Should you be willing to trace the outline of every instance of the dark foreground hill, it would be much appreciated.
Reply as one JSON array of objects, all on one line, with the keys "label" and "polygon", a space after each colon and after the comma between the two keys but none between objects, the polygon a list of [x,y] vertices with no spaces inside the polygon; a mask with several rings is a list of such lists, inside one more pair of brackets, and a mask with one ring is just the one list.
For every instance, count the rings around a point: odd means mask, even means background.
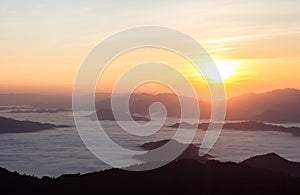
[{"label": "dark foreground hill", "polygon": [[1,192],[4,194],[300,194],[300,178],[290,176],[286,174],[259,168],[254,168],[242,163],[223,163],[216,161],[209,161],[203,164],[193,160],[177,160],[165,166],[154,170],[141,172],[133,172],[116,169],[112,169],[95,173],[91,173],[83,175],[65,175],[54,179],[46,177],[40,179],[29,176],[22,176],[15,172],[10,172],[4,169],[0,169]]},{"label": "dark foreground hill", "polygon": [[252,157],[243,161],[242,164],[245,164],[252,167],[261,168],[277,172],[287,173],[288,175],[295,176],[300,178],[300,163],[296,162],[292,162],[285,159],[281,157],[275,153],[271,153],[269,154]]}]

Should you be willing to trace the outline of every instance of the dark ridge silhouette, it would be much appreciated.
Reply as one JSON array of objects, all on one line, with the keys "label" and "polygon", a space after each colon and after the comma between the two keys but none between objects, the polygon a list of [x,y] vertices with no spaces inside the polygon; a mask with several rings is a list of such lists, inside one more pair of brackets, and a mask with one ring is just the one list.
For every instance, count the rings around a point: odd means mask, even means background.
[{"label": "dark ridge silhouette", "polygon": [[[255,131],[274,131],[279,132],[290,133],[294,135],[295,136],[300,136],[300,128],[298,127],[285,127],[277,125],[267,124],[261,122],[253,121],[246,121],[244,122],[232,122],[223,124],[223,130],[229,129],[232,130],[236,130]],[[193,128],[196,126],[198,126],[198,130],[199,129],[207,130],[209,123],[201,123],[197,125],[198,124],[190,124],[185,122],[183,123],[176,123],[168,127],[177,128],[178,128],[180,124],[182,124],[184,128]]]},{"label": "dark ridge silhouette", "polygon": [[261,168],[269,170],[276,172],[280,172],[285,173],[292,176],[299,177],[300,179],[300,163],[294,162],[289,161],[285,159],[274,153],[270,153],[270,154],[261,155],[252,157],[240,163],[253,167],[257,168]]},{"label": "dark ridge silhouette", "polygon": [[[300,163],[296,162],[292,162],[287,160],[280,156],[275,153],[267,153],[269,154],[258,155],[245,160],[239,164],[244,164],[256,168],[261,168],[273,171],[275,172],[279,172],[287,174],[291,176],[300,177]],[[193,144],[189,144],[184,152],[178,156],[175,160],[179,160],[186,159],[195,160],[198,162],[204,163],[214,158],[209,154],[199,157],[199,146]],[[141,148],[148,150],[152,150],[160,147],[164,145],[171,140],[159,140],[161,141],[149,142],[145,143],[141,145]],[[164,157],[164,153],[154,159],[153,155],[146,154],[141,156],[135,157],[138,159],[143,160],[147,162],[156,162],[163,161]],[[171,147],[177,148],[175,146],[183,143],[173,140],[171,141],[174,146]]]},{"label": "dark ridge silhouette", "polygon": [[162,140],[154,142],[149,142],[141,145],[140,147],[148,151],[145,155],[138,155],[133,157],[137,159],[146,162],[158,162],[166,160],[169,160],[165,158],[167,158],[170,151],[162,151],[158,154],[152,152],[152,150],[159,148],[169,142],[171,149],[176,151],[177,148],[183,148],[181,147],[187,148],[174,160],[186,159],[190,159],[198,161],[203,163],[207,161],[212,158],[212,156],[208,154],[203,155],[205,156],[199,156],[199,148],[197,145],[193,144],[184,144],[179,142],[175,140],[171,140],[167,139],[169,140]]},{"label": "dark ridge silhouette", "polygon": [[70,109],[17,109],[9,111],[6,113],[54,113],[65,112],[69,112],[73,110]]},{"label": "dark ridge silhouette", "polygon": [[300,194],[300,178],[293,177],[283,173],[279,173],[259,168],[254,168],[244,164],[239,164],[230,162],[224,163],[216,161],[209,161],[203,164],[193,160],[177,160],[155,170],[135,172],[117,169],[113,169],[92,173],[82,175],[78,174],[69,175],[65,175],[55,178],[44,177],[40,179],[30,176],[20,175],[15,172],[10,172],[4,169],[0,169],[1,192],[8,194],[240,194]]},{"label": "dark ridge silhouette", "polygon": [[28,121],[21,121],[8,118],[0,117],[0,133],[19,133],[32,132],[46,130],[57,128],[61,128],[70,127],[66,125],[56,125],[48,123],[43,123]]}]

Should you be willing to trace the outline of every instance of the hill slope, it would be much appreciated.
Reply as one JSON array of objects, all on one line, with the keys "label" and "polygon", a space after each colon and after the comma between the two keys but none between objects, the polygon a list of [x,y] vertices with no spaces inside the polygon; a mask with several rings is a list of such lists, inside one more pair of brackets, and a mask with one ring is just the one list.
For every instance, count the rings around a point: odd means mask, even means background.
[{"label": "hill slope", "polygon": [[53,179],[46,177],[39,179],[29,176],[22,176],[16,173],[10,172],[4,169],[0,169],[1,192],[12,194],[108,194],[114,194],[118,193],[125,194],[300,194],[300,179],[283,174],[269,171],[263,169],[253,168],[243,164],[229,163],[221,163],[217,161],[208,161],[205,165],[192,160],[179,160],[171,163],[165,166],[154,170],[141,172],[132,172],[116,169],[112,169],[95,173],[91,173],[83,175],[66,175]]},{"label": "hill slope", "polygon": [[238,120],[257,120],[267,122],[300,122],[300,90],[294,89],[280,89],[260,94],[256,94],[252,93],[232,98],[228,100],[227,111],[227,119]]},{"label": "hill slope", "polygon": [[33,132],[38,131],[51,129],[56,128],[62,128],[67,127],[69,126],[63,125],[56,125],[48,123],[43,123],[28,121],[21,121],[8,118],[0,117],[0,133],[18,133]]}]

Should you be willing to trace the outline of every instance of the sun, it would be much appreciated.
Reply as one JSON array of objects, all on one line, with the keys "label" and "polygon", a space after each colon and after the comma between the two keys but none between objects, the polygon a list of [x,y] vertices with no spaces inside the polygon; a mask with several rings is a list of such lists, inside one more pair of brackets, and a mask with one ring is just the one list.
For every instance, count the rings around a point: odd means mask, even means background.
[{"label": "sun", "polygon": [[235,63],[236,65],[235,61],[216,61],[215,63],[218,69],[220,74],[223,81],[228,79],[234,75],[236,71]]},{"label": "sun", "polygon": [[[214,63],[205,63],[202,67],[203,73],[205,73],[204,76],[208,81],[213,82],[220,83],[228,81],[232,76],[236,74],[236,63],[235,61],[223,60],[221,61],[214,61]],[[217,68],[219,72],[219,74],[218,74],[210,68],[212,65],[216,65]]]}]

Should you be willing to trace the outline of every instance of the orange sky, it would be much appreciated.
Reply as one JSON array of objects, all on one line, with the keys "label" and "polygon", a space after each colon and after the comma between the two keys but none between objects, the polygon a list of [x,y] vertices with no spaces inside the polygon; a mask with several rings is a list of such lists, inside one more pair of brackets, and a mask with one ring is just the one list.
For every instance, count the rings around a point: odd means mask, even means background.
[{"label": "orange sky", "polygon": [[[76,73],[82,61],[91,49],[102,40],[113,33],[128,28],[141,25],[158,25],[173,28],[188,34],[198,41],[209,53],[219,65],[234,62],[235,70],[231,76],[225,80],[226,89],[229,96],[232,96],[248,92],[261,92],[279,88],[300,88],[300,14],[299,9],[300,5],[299,1],[251,1],[247,2],[235,1],[225,1],[203,2],[196,1],[172,3],[168,1],[161,2],[157,1],[150,2],[128,1],[117,3],[106,1],[93,2],[75,1],[70,5],[65,1],[38,2],[34,1],[13,1],[0,2],[0,22],[1,26],[0,37],[1,41],[0,48],[0,93],[56,93],[71,92]],[[115,65],[119,67],[123,66],[126,58],[126,63],[135,63],[143,60],[137,51],[137,57],[121,57]],[[108,74],[106,84],[116,75],[118,68],[112,68]],[[151,58],[163,57],[162,61],[168,59],[162,52]],[[172,63],[183,63],[180,59],[171,58]],[[143,56],[151,57],[153,51],[148,50],[149,54]],[[202,84],[198,84],[200,90]]]}]

